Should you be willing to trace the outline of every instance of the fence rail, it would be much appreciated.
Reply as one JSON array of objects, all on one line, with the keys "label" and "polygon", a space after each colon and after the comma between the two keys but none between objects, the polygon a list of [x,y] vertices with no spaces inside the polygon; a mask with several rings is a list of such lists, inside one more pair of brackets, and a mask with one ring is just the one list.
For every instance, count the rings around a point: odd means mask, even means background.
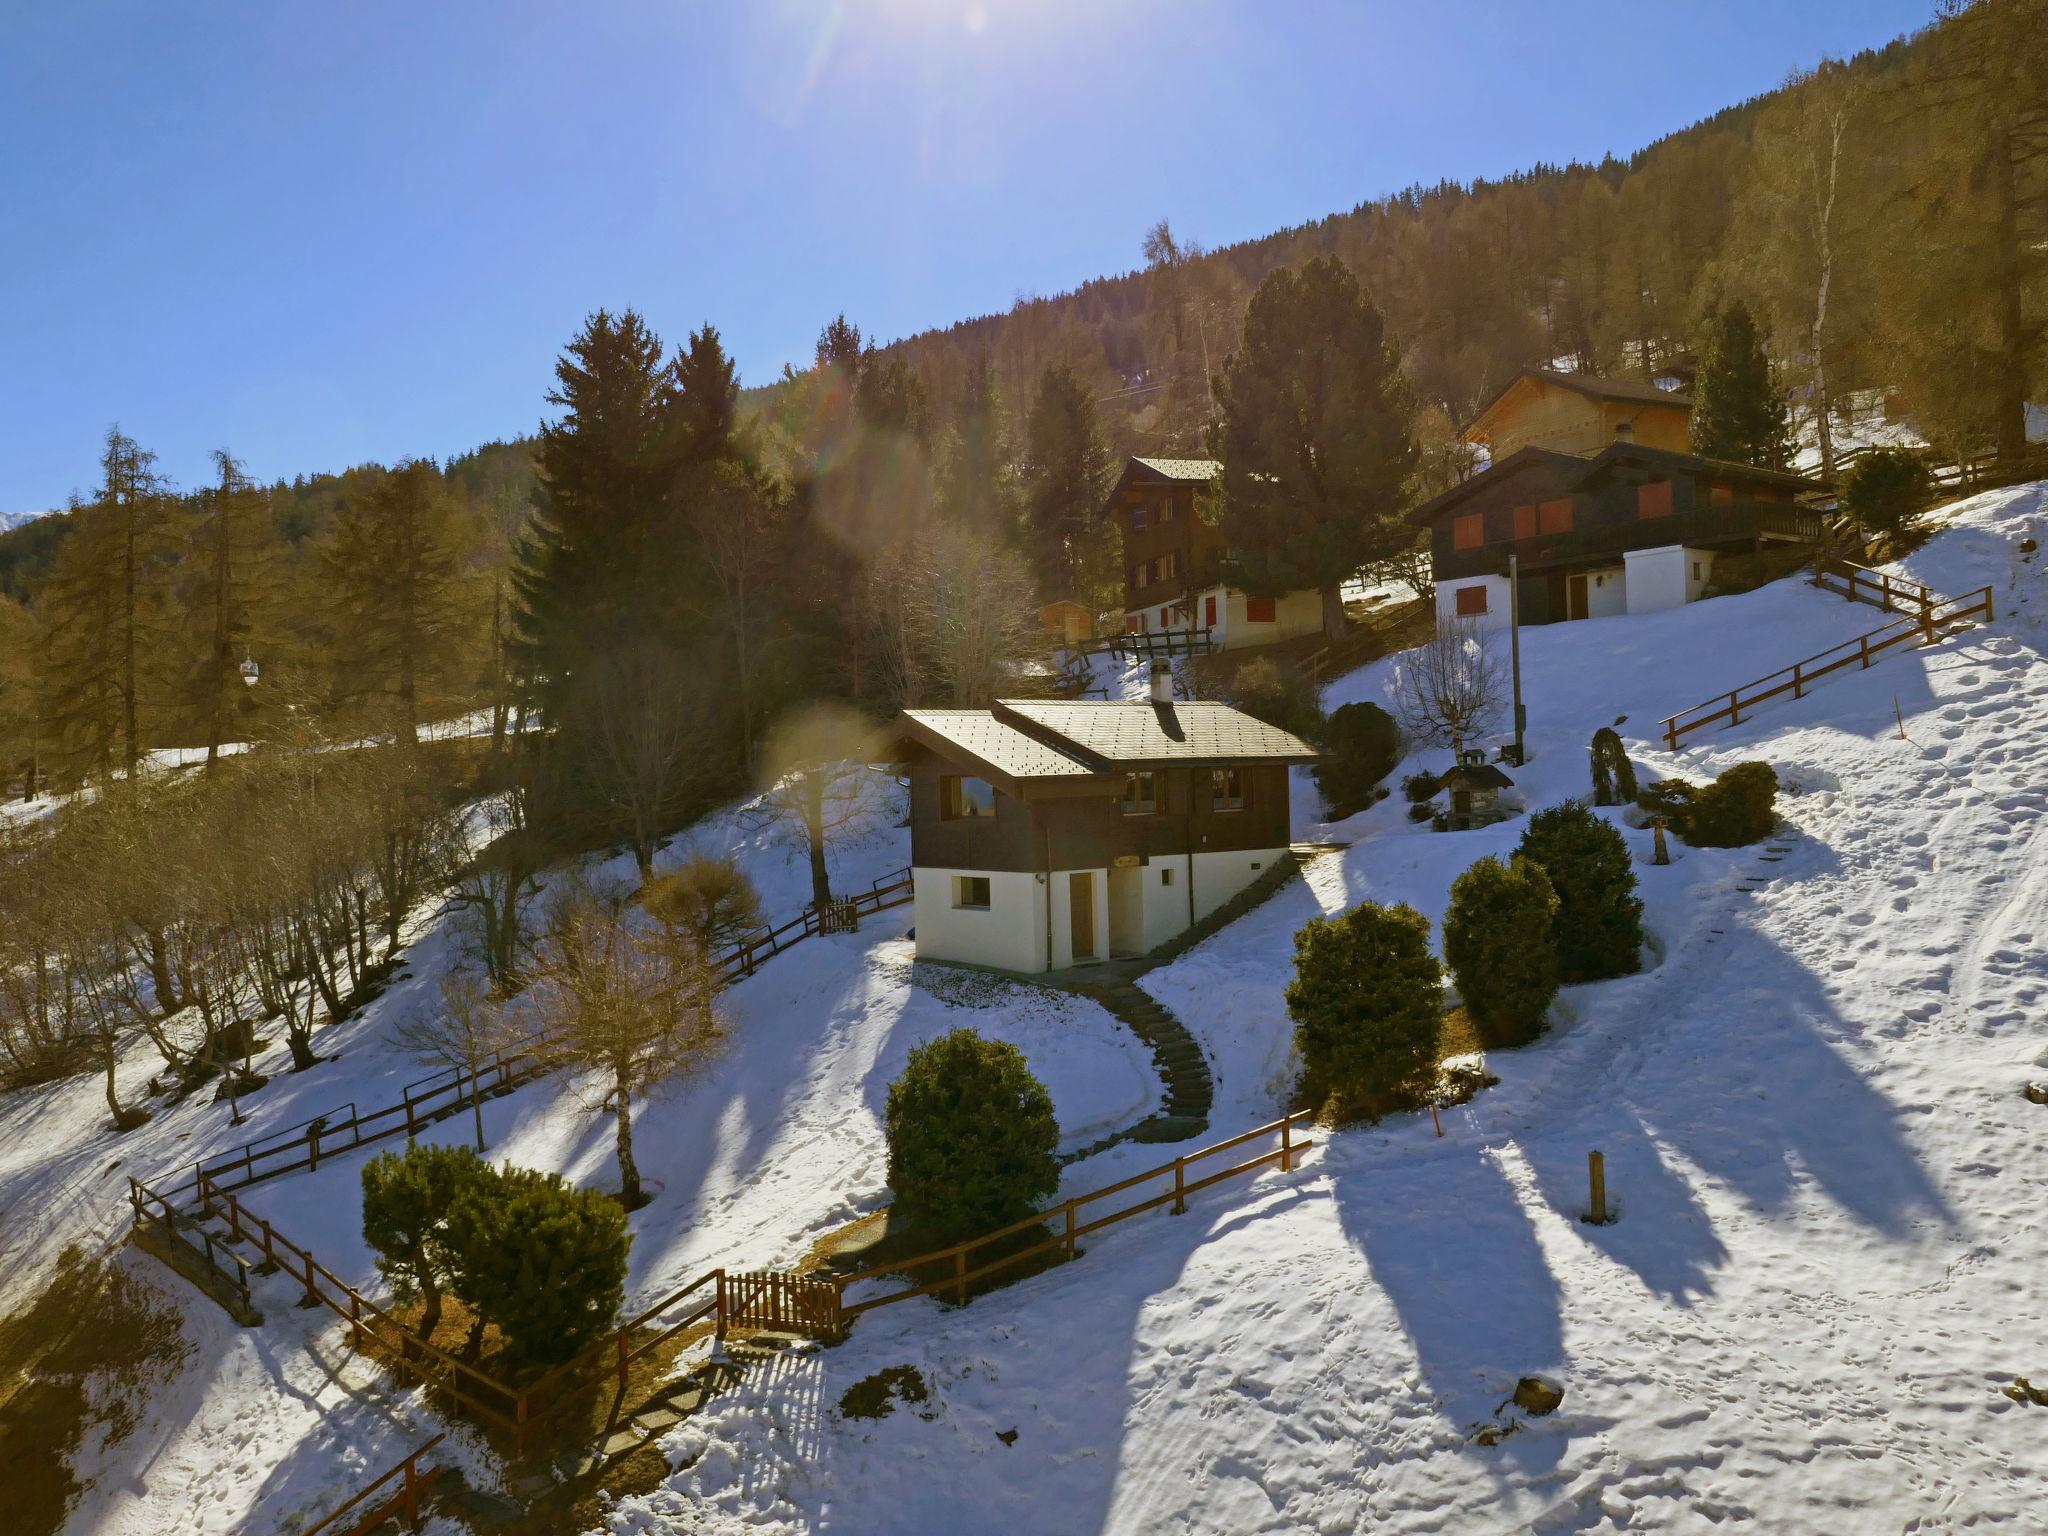
[{"label": "fence rail", "polygon": [[1919,613],[1873,630],[1663,719],[1666,746],[1675,751],[1682,737],[1715,722],[1740,723],[1743,712],[1787,692],[1800,698],[1808,686],[1840,669],[1854,665],[1866,668],[1887,650],[1918,640],[1929,647],[1945,637],[1994,619],[1992,588],[1987,586],[1962,597],[1931,600],[1921,605]]},{"label": "fence rail", "polygon": [[907,867],[875,881],[868,891],[836,899],[822,911],[814,904],[788,922],[740,941],[712,961],[721,981],[729,983],[753,974],[762,963],[807,938],[823,932],[857,931],[859,918],[911,902],[914,893],[912,874]]},{"label": "fence rail", "polygon": [[1922,584],[1863,566],[1835,556],[1817,557],[1813,584],[1855,601],[1869,602],[1889,612],[1908,607],[1921,612],[1942,600],[1934,590]]},{"label": "fence rail", "polygon": [[[1315,1142],[1294,1137],[1294,1127],[1310,1122],[1310,1111],[1298,1112],[1065,1202],[973,1240],[835,1278],[842,1324],[871,1310],[924,1295],[950,1293],[956,1302],[965,1302],[972,1283],[1053,1250],[1063,1249],[1068,1260],[1078,1256],[1078,1239],[1165,1204],[1181,1215],[1189,1195],[1276,1162],[1286,1172]],[[1191,1167],[1266,1138],[1278,1139],[1273,1149],[1191,1179]],[[1082,1213],[1104,1201],[1167,1178],[1171,1184],[1125,1206],[1083,1220]],[[856,1285],[908,1273],[914,1284],[850,1303],[845,1294]],[[1051,1237],[1016,1249],[1000,1248],[1006,1241],[1049,1222],[1058,1228]],[[916,1273],[939,1267],[945,1271],[938,1280],[918,1281]],[[981,1258],[991,1247],[999,1249],[993,1257]]]},{"label": "fence rail", "polygon": [[[314,1536],[331,1531],[336,1536],[365,1536],[392,1517],[403,1517],[409,1529],[418,1530],[424,1507],[444,1469],[435,1467],[422,1470],[418,1463],[446,1437],[439,1433],[336,1510],[302,1532],[300,1536]],[[345,1528],[339,1523],[396,1479],[402,1485],[373,1506],[360,1512]]]},{"label": "fence rail", "polygon": [[170,1201],[131,1175],[129,1180],[132,1215],[131,1232],[150,1227],[160,1232],[166,1244],[189,1255],[196,1262],[202,1263],[235,1292],[246,1313],[240,1320],[246,1323],[256,1316],[248,1279],[250,1266],[235,1252],[217,1243],[212,1233],[200,1228],[196,1237],[178,1228],[176,1207]]}]

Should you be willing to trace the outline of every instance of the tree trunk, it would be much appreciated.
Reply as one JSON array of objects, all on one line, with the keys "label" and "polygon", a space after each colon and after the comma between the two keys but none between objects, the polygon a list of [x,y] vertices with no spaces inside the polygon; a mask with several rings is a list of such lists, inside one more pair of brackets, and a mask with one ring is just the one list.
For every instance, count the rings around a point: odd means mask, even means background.
[{"label": "tree trunk", "polygon": [[1326,640],[1332,643],[1342,640],[1346,632],[1346,617],[1340,584],[1324,587],[1322,592],[1323,630]]},{"label": "tree trunk", "polygon": [[2027,342],[2022,289],[2023,254],[2018,223],[2017,175],[2010,129],[2001,125],[1989,149],[1998,203],[1995,267],[1999,335],[1996,368],[1997,390],[1994,429],[1996,453],[2001,462],[2010,463],[2023,457],[2027,450],[2025,419],[2027,364]]},{"label": "tree trunk", "polygon": [[819,774],[815,771],[804,774],[800,789],[814,904],[821,915],[831,901],[830,881],[826,863],[823,821],[823,783]]},{"label": "tree trunk", "polygon": [[427,1277],[424,1263],[416,1266],[419,1287],[423,1300],[423,1308],[417,1327],[417,1336],[424,1340],[430,1340],[437,1328],[442,1315],[442,1297],[439,1287]]},{"label": "tree trunk", "polygon": [[624,1072],[616,1075],[616,1092],[615,1099],[617,1156],[621,1174],[621,1203],[629,1210],[639,1207],[644,1201],[639,1172],[633,1156],[629,1078]]},{"label": "tree trunk", "polygon": [[475,1150],[481,1155],[486,1148],[480,1080],[480,1073],[477,1064],[472,1062],[472,1089],[471,1093],[475,1136]]},{"label": "tree trunk", "polygon": [[158,1009],[166,1017],[178,1011],[182,1007],[176,985],[171,973],[166,942],[162,930],[152,929],[144,933],[152,986]]}]

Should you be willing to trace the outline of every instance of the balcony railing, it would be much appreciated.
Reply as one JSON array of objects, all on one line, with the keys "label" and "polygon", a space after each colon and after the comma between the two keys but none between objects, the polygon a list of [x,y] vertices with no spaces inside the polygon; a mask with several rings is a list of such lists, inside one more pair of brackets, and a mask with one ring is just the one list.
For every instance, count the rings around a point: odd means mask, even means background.
[{"label": "balcony railing", "polygon": [[1652,519],[1599,524],[1566,532],[1506,541],[1492,541],[1476,549],[1456,550],[1435,557],[1438,581],[1503,571],[1509,553],[1516,555],[1525,574],[1563,565],[1575,565],[1632,550],[1674,544],[1708,546],[1764,537],[1804,541],[1818,540],[1822,525],[1821,513],[1800,506],[1740,502],[1731,506],[1700,508]]}]

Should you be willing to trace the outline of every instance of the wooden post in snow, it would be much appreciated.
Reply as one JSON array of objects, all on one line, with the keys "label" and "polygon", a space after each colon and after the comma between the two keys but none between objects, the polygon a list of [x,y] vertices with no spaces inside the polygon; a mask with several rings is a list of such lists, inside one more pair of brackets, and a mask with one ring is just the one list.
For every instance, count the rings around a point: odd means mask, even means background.
[{"label": "wooden post in snow", "polygon": [[1589,1152],[1590,1209],[1587,1219],[1591,1224],[1602,1225],[1609,1221],[1607,1206],[1603,1154],[1597,1150]]}]

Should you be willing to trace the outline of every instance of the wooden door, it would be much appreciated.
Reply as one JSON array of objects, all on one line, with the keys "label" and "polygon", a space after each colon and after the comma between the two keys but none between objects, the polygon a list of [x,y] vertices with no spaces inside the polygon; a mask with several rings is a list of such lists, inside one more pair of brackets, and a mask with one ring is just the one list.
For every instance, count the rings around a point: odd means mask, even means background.
[{"label": "wooden door", "polygon": [[1568,582],[1569,598],[1568,618],[1575,620],[1589,618],[1588,593],[1588,577],[1583,574],[1570,575]]},{"label": "wooden door", "polygon": [[1069,878],[1071,953],[1073,961],[1095,958],[1094,940],[1095,929],[1092,873],[1074,871]]}]

